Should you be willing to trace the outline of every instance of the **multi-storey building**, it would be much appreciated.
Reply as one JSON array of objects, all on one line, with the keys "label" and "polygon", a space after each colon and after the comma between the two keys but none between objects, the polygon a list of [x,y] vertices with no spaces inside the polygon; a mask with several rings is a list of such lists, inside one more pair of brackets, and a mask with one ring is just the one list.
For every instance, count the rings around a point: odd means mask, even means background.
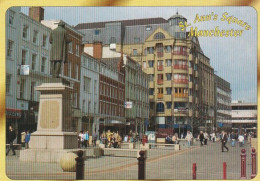
[{"label": "multi-storey building", "polygon": [[255,103],[247,103],[240,101],[232,101],[231,105],[232,109],[231,114],[232,116],[231,120],[227,120],[229,121],[227,122],[232,124],[232,129],[237,129],[245,131],[253,130],[255,131],[257,127],[257,104]]},{"label": "multi-storey building", "polygon": [[[19,25],[20,32],[18,36],[19,45],[17,67],[17,103],[19,108],[23,110],[22,115],[21,121],[19,123],[19,133],[24,130],[28,130],[32,131],[36,130],[37,123],[37,119],[39,107],[39,92],[35,91],[35,87],[40,85],[44,82],[50,80],[50,65],[49,60],[50,46],[48,42],[49,37],[51,29],[45,26],[40,23],[43,17],[43,14],[40,15],[38,14],[30,8],[30,17],[20,12],[20,16],[19,20],[20,26]],[[42,12],[45,11],[41,8],[37,8],[38,11]]]},{"label": "multi-storey building", "polygon": [[105,61],[101,59],[100,62],[99,86],[99,113],[100,117],[99,122],[99,133],[100,133],[109,129],[113,131],[118,131],[124,134],[125,122],[124,102],[125,98],[125,76],[124,69],[122,66],[122,62],[113,61],[113,60],[109,61]]},{"label": "multi-storey building", "polygon": [[[72,104],[72,115],[73,119],[72,124],[72,130],[75,131],[79,129],[80,128],[81,112],[79,105],[80,105],[80,83],[81,77],[80,79],[81,73],[80,74],[81,60],[81,55],[83,51],[82,40],[83,34],[75,29],[75,28],[65,23],[65,28],[69,36],[68,38],[72,41],[66,46],[68,47],[67,58],[68,62],[65,64],[63,64],[62,71],[60,76],[70,82],[70,85],[73,89],[72,98],[71,96]],[[52,30],[56,28],[57,28],[58,24],[61,20],[42,20],[41,23],[47,27],[51,28]]]},{"label": "multi-storey building", "polygon": [[82,114],[82,118],[80,122],[79,121],[79,125],[81,124],[78,131],[83,130],[87,130],[91,133],[96,132],[98,133],[99,127],[99,77],[99,61],[97,60],[93,57],[85,53],[82,53],[81,60],[81,72],[80,103],[80,107]]},{"label": "multi-storey building", "polygon": [[231,92],[230,83],[226,81],[220,77],[216,75],[215,76],[215,84],[216,88],[215,92],[216,98],[215,104],[216,102],[215,111],[215,117],[216,122],[214,125],[215,129],[217,127],[223,128],[227,127],[231,127],[231,122],[228,120],[231,120]]},{"label": "multi-storey building", "polygon": [[17,99],[16,101],[17,95],[16,87],[17,85],[17,70],[19,46],[20,24],[20,7],[12,7],[7,10],[6,15],[6,49],[6,127],[8,128],[9,125],[14,125],[16,132],[18,128],[18,123],[22,116],[22,112],[21,108],[17,105]]},{"label": "multi-storey building", "polygon": [[[149,116],[149,107],[148,88],[149,78],[147,74],[142,71],[142,66],[128,56],[127,56],[115,51],[116,44],[112,44],[108,47],[102,47],[101,43],[96,43],[92,44],[85,44],[84,51],[90,55],[94,55],[94,45],[95,47],[95,56],[101,58],[105,62],[109,63],[110,62],[115,62],[115,65],[119,63],[123,55],[123,66],[125,70],[125,125],[125,130],[127,134],[130,130],[138,132],[144,132],[145,128],[144,127],[145,120],[148,120]],[[96,48],[99,47],[100,49]]]},{"label": "multi-storey building", "polygon": [[149,87],[150,113],[150,125],[154,124],[155,128],[176,128],[176,132],[182,132],[188,129],[206,129],[208,123],[212,123],[214,118],[214,72],[210,64],[209,58],[205,56],[196,37],[188,37],[185,28],[183,31],[179,26],[179,22],[187,22],[186,18],[177,14],[166,20],[162,18],[137,19],[131,20],[104,22],[88,23],[78,24],[75,28],[85,34],[83,42],[88,44],[93,44],[97,41],[102,42],[104,47],[109,47],[114,46],[116,52],[122,52],[136,61],[142,66],[142,70],[148,74],[150,78]]}]

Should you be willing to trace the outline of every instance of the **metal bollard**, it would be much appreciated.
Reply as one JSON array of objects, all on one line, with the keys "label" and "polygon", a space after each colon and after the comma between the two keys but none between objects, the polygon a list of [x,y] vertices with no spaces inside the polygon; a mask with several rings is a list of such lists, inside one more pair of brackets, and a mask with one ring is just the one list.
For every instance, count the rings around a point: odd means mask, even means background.
[{"label": "metal bollard", "polygon": [[197,171],[196,163],[193,163],[192,174],[193,181],[194,180],[196,180],[196,169]]},{"label": "metal bollard", "polygon": [[256,152],[255,148],[252,148],[252,154],[251,152],[252,162],[252,170],[251,179],[253,179],[256,175],[256,155],[255,150]]},{"label": "metal bollard", "polygon": [[226,162],[223,162],[223,180],[226,180],[226,166],[227,168]]},{"label": "metal bollard", "polygon": [[84,163],[85,159],[83,157],[83,151],[81,150],[80,149],[77,153],[78,157],[74,160],[76,160],[76,180],[84,180]]},{"label": "metal bollard", "polygon": [[146,172],[146,162],[145,164],[146,160],[145,155],[145,151],[140,151],[139,153],[140,157],[136,159],[138,159],[138,180],[145,180]]},{"label": "metal bollard", "polygon": [[245,155],[246,150],[244,149],[242,149],[241,152],[241,179],[246,179],[246,153]]}]

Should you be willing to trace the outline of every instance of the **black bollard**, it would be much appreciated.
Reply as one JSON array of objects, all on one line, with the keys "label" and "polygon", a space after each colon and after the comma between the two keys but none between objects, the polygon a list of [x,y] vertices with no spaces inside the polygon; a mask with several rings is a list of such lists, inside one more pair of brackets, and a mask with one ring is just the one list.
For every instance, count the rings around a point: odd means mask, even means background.
[{"label": "black bollard", "polygon": [[140,151],[139,153],[140,157],[136,159],[138,159],[138,180],[145,180],[146,170],[146,166],[145,162],[146,160],[145,155],[145,151]]},{"label": "black bollard", "polygon": [[76,160],[76,180],[84,180],[84,163],[85,159],[83,157],[83,151],[81,150],[80,149],[77,153],[78,157],[74,160]]}]

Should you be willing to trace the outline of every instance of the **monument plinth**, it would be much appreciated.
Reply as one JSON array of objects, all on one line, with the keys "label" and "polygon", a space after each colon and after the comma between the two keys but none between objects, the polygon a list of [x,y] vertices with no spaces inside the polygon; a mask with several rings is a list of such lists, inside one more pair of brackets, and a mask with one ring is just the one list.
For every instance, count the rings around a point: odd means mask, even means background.
[{"label": "monument plinth", "polygon": [[29,145],[30,149],[25,150],[21,150],[20,155],[20,160],[23,161],[48,162],[59,162],[59,158],[65,153],[70,152],[76,152],[78,145],[77,137],[77,133],[72,130],[72,121],[71,98],[72,88],[56,80],[55,83],[44,83],[36,88],[37,91],[40,91],[40,98],[38,120],[37,131],[31,134],[31,137]]}]

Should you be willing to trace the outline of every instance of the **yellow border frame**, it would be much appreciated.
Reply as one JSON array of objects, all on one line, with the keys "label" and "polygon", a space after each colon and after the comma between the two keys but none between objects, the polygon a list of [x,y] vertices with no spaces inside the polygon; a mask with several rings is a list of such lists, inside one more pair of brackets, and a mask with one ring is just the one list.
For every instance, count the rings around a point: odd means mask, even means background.
[{"label": "yellow border frame", "polygon": [[[5,107],[5,51],[5,13],[8,8],[14,6],[250,6],[256,9],[258,13],[258,23],[260,18],[259,14],[260,10],[260,0],[177,0],[179,1],[164,0],[159,2],[158,0],[120,0],[73,0],[75,1],[67,0],[60,1],[46,0],[42,1],[32,0],[0,0],[0,26],[1,24],[0,33],[0,83],[0,145],[0,180],[11,180],[6,176],[5,169]],[[260,33],[260,22],[257,26],[258,30],[258,44],[257,53],[258,51],[257,60],[257,72],[258,72],[260,71],[259,61],[260,59],[259,55],[260,49],[260,41],[259,37]],[[258,73],[257,73],[257,85],[260,83],[260,78]],[[258,174],[260,170],[259,158],[258,159]],[[257,93],[260,93],[260,89],[258,85],[257,87]],[[257,103],[260,103],[260,97],[257,97]],[[259,127],[258,126],[257,135],[260,135]],[[255,179],[258,180],[260,176],[259,177],[259,173]],[[259,107],[258,109],[258,116],[259,114]],[[259,146],[259,139],[258,144]],[[259,121],[259,115],[258,118]]]}]

